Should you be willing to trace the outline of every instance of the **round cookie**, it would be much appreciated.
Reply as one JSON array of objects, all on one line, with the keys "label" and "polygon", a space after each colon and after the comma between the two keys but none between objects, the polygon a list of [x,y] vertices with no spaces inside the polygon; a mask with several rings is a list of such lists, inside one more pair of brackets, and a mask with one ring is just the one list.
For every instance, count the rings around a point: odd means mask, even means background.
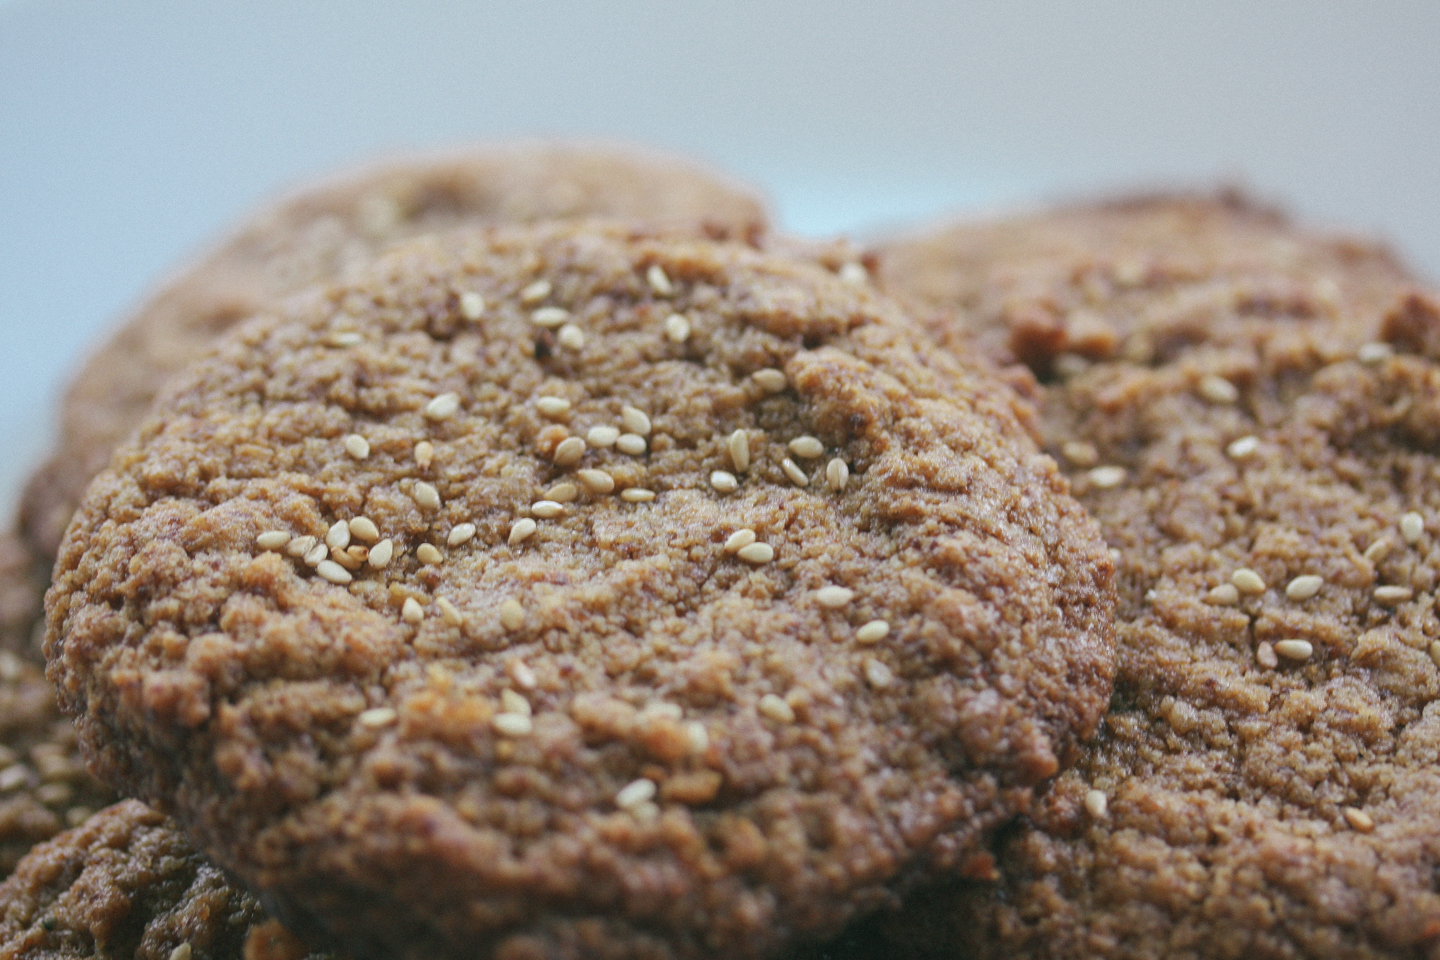
[{"label": "round cookie", "polygon": [[1071,759],[1109,699],[1112,561],[1049,459],[1035,453],[1009,392],[937,353],[917,352],[908,320],[889,302],[816,266],[773,259],[745,246],[604,224],[550,225],[435,236],[398,249],[342,285],[314,291],[240,328],[171,388],[137,438],[96,481],[69,532],[47,602],[52,671],[102,777],[172,809],[186,830],[300,930],[315,923],[357,952],[395,956],[759,956],[826,935],[935,870],[966,869],[984,833],[1025,806],[1035,786]]},{"label": "round cookie", "polygon": [[21,503],[20,528],[41,580],[47,582],[61,536],[89,481],[108,463],[112,451],[139,423],[164,381],[200,356],[220,333],[279,297],[313,283],[332,280],[396,241],[459,225],[603,216],[685,226],[719,235],[748,237],[765,229],[765,208],[753,192],[687,160],[656,152],[601,144],[540,142],[488,147],[412,160],[350,174],[302,190],[250,219],[212,252],[168,282],[95,351],[67,391],[61,410],[61,433],[54,455],[29,481]]},{"label": "round cookie", "polygon": [[[1117,348],[1079,363],[1041,354],[1031,360],[1048,377],[1041,414],[1048,447],[1067,462],[1076,495],[1098,521],[1118,557],[1117,675],[1114,699],[1099,736],[1017,824],[999,835],[994,876],[916,899],[890,926],[899,951],[914,957],[1178,958],[1434,956],[1440,947],[1440,766],[1440,628],[1433,607],[1440,576],[1440,312],[1432,299],[1406,292],[1404,272],[1381,249],[1297,232],[1277,217],[1232,204],[1160,200],[973,229],[980,238],[1007,231],[1017,250],[1035,249],[1098,221],[1126,243],[1053,258],[1047,279],[1042,258],[1021,259],[1033,301],[1015,294],[1012,264],[997,262],[957,285],[975,292],[969,303],[1008,304],[991,312],[964,311],[944,334],[951,349],[973,349],[969,330],[1004,331],[1036,310],[1080,304],[1112,332]],[[936,235],[932,263],[942,260],[963,229]],[[890,283],[906,282],[891,264]]]}]

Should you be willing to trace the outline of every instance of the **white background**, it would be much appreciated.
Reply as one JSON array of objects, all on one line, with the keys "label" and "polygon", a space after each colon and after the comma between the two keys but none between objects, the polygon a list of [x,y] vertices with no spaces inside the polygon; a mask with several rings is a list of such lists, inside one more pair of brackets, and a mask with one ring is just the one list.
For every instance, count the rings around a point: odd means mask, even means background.
[{"label": "white background", "polygon": [[163,273],[264,197],[299,180],[388,151],[532,134],[581,134],[633,140],[694,154],[767,189],[785,226],[809,233],[867,232],[919,224],[943,215],[1136,186],[1243,184],[1315,221],[1387,236],[1429,277],[1440,270],[1440,3],[1231,0],[1205,3],[913,0],[785,4],[743,0],[578,0],[571,2],[232,0],[0,0],[0,442],[0,509],[48,443],[54,398],[91,340]]}]

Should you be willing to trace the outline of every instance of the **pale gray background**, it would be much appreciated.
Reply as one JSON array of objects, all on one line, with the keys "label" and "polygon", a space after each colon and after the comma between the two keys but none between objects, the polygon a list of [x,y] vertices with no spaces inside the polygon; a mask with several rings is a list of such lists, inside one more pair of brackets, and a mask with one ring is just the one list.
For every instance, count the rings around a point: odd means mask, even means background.
[{"label": "pale gray background", "polygon": [[0,401],[0,509],[48,442],[50,406],[91,339],[164,272],[262,198],[300,179],[388,151],[526,134],[584,134],[636,140],[693,154],[767,188],[785,225],[808,233],[861,233],[967,212],[1135,185],[1242,183],[1311,219],[1383,234],[1432,277],[1440,274],[1440,3],[1230,0],[1208,3],[1030,0],[984,5],[936,0],[778,4],[747,0],[586,0],[540,3],[405,0],[344,3],[313,0],[0,0]]}]

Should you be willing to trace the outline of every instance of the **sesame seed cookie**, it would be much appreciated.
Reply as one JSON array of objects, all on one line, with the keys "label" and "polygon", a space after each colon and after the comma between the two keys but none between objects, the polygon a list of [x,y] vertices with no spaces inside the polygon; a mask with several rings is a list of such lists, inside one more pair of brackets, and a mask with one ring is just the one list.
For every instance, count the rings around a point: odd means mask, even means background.
[{"label": "sesame seed cookie", "polygon": [[[905,253],[885,266],[891,287],[906,286],[905,262],[955,263],[956,319],[937,330],[953,350],[986,348],[1025,357],[1044,381],[1041,418],[1047,442],[1118,556],[1117,688],[1101,732],[1074,769],[1060,774],[1027,816],[998,835],[993,873],[912,902],[890,927],[905,956],[1003,958],[1424,957],[1440,950],[1440,713],[1440,626],[1433,608],[1440,578],[1440,312],[1386,252],[1358,241],[1312,235],[1233,199],[1157,199],[956,230],[900,244]],[[1036,316],[1058,318],[1051,353],[1035,346]],[[1005,258],[973,259],[996,234],[1005,237]],[[930,274],[918,293],[934,297],[937,274]]]},{"label": "sesame seed cookie", "polygon": [[189,834],[299,930],[317,926],[357,953],[403,957],[707,957],[772,955],[794,941],[822,939],[935,870],[965,869],[986,832],[1024,807],[1036,786],[1073,758],[1109,699],[1113,562],[1050,459],[1035,452],[1010,392],[937,352],[919,350],[909,320],[893,303],[818,266],[772,258],[747,246],[603,223],[500,228],[424,238],[239,328],[167,391],[145,426],[92,486],[64,544],[47,605],[52,672],[101,776],[171,810]]},{"label": "sesame seed cookie", "polygon": [[459,225],[600,216],[682,225],[720,235],[747,236],[764,230],[767,215],[754,193],[688,161],[652,151],[584,143],[521,143],[417,159],[348,175],[302,190],[254,216],[212,252],[168,282],[95,351],[67,391],[61,410],[61,434],[52,458],[29,481],[21,503],[20,528],[40,580],[47,581],[63,531],[90,480],[107,464],[113,450],[140,422],[163,382],[201,355],[219,334],[274,299],[316,282],[330,281],[396,241]]}]

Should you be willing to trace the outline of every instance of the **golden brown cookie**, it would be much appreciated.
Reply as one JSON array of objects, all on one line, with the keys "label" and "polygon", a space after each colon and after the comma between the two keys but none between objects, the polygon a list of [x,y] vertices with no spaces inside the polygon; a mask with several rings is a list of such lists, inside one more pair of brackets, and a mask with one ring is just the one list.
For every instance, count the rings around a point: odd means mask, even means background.
[{"label": "golden brown cookie", "polygon": [[[1440,765],[1440,624],[1433,609],[1440,573],[1440,317],[1433,300],[1407,293],[1405,272],[1383,251],[1356,241],[1309,235],[1231,198],[1220,202],[1156,199],[941,233],[902,244],[904,257],[880,256],[890,285],[906,288],[905,263],[928,263],[915,293],[943,303],[942,263],[955,262],[958,318],[940,332],[952,349],[973,349],[972,332],[991,349],[1013,349],[1047,379],[1041,415],[1047,440],[1118,556],[1118,673],[1113,703],[1097,740],[997,844],[994,879],[929,894],[891,925],[902,953],[914,957],[1079,958],[1424,957],[1440,950]],[[1058,331],[1046,353],[1031,334],[1048,325]],[[1004,236],[1005,258],[975,253]]]},{"label": "golden brown cookie", "polygon": [[481,148],[438,157],[422,158],[347,175],[300,191],[251,219],[213,251],[166,284],[96,351],[68,389],[61,411],[61,435],[53,456],[29,481],[21,505],[20,528],[39,579],[46,582],[64,528],[90,479],[106,465],[114,448],[137,426],[163,382],[197,358],[220,333],[274,299],[312,283],[334,279],[398,240],[459,225],[602,216],[678,225],[741,238],[763,230],[767,217],[756,194],[684,159],[634,148],[578,143],[533,143]]},{"label": "golden brown cookie", "polygon": [[1035,452],[1008,391],[916,342],[907,318],[890,302],[821,268],[691,236],[593,223],[455,233],[402,246],[370,268],[242,326],[172,387],[134,442],[94,484],[68,535],[48,602],[52,671],[103,778],[172,808],[185,829],[300,928],[315,924],[358,952],[398,956],[603,957],[753,956],[823,937],[935,870],[965,869],[985,832],[1024,806],[1036,785],[1073,757],[1109,698],[1112,561],[1050,460]]}]

